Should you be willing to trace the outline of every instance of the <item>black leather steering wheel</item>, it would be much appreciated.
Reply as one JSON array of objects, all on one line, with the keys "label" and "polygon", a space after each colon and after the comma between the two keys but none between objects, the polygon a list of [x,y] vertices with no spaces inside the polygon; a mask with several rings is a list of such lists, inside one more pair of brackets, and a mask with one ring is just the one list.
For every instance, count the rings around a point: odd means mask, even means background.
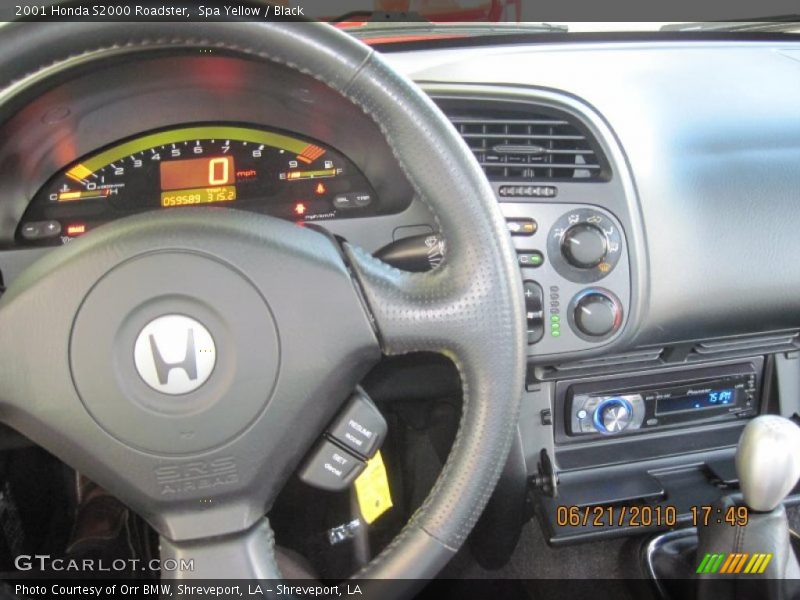
[{"label": "black leather steering wheel", "polygon": [[[430,99],[368,47],[326,25],[310,23],[77,23],[6,25],[0,39],[0,118],[8,119],[22,93],[114,54],[145,55],[149,52],[211,47],[252,60],[277,62],[321,80],[370,115],[380,127],[415,190],[432,207],[449,248],[445,263],[427,274],[399,272],[348,243],[342,247],[322,233],[264,216],[224,209],[186,209],[143,214],[113,222],[45,256],[12,283],[0,302],[0,418],[122,499],[156,528],[162,539],[162,557],[193,557],[196,571],[182,575],[205,578],[281,578],[273,553],[273,536],[264,512],[361,377],[385,354],[431,351],[447,354],[457,364],[463,383],[464,409],[453,449],[430,495],[393,542],[355,576],[361,578],[423,579],[433,577],[459,548],[489,499],[502,469],[516,426],[525,368],[523,297],[515,254],[491,188],[468,148]],[[186,314],[206,326],[216,342],[217,363],[207,383],[176,401],[144,385],[133,368],[133,342],[145,324],[163,314]],[[219,474],[211,491],[190,484],[196,473]]]}]

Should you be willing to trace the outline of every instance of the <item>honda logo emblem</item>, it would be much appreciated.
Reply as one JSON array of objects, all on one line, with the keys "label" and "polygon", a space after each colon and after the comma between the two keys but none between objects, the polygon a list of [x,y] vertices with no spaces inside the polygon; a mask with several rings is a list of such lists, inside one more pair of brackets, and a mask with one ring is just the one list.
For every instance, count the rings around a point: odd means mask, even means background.
[{"label": "honda logo emblem", "polygon": [[205,383],[213,371],[216,361],[216,350],[213,338],[207,328],[194,319],[181,315],[165,315],[150,322],[140,332],[134,345],[134,362],[140,376],[148,386],[161,393],[172,395],[186,394],[197,389]]}]

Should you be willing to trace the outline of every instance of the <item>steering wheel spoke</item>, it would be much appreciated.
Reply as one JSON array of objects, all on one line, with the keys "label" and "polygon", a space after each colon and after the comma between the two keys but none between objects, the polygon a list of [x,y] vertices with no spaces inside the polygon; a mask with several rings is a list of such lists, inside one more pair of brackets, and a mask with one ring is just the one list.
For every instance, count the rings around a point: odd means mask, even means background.
[{"label": "steering wheel spoke", "polygon": [[282,577],[276,559],[274,534],[268,519],[264,518],[257,522],[252,528],[230,535],[183,542],[175,542],[162,537],[160,542],[161,564],[176,567],[162,572],[162,579],[247,580],[278,580]]},{"label": "steering wheel spoke", "polygon": [[384,352],[391,355],[420,351],[430,351],[459,356],[469,347],[492,332],[498,324],[491,323],[494,295],[475,288],[477,281],[457,266],[447,263],[428,273],[412,273],[401,271],[382,262],[357,247],[348,246],[347,253],[378,330]]}]

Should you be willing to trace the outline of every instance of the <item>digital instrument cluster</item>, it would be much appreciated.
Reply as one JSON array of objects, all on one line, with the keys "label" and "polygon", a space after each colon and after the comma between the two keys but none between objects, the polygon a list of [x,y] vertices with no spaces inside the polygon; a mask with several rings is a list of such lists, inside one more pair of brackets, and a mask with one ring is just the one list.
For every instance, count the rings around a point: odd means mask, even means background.
[{"label": "digital instrument cluster", "polygon": [[33,199],[18,228],[17,238],[20,243],[38,245],[62,244],[106,222],[145,210],[172,209],[189,206],[228,206],[301,222],[367,216],[382,213],[374,189],[352,161],[334,149],[319,142],[274,130],[235,125],[196,125],[153,132],[122,141],[72,163],[52,177]]}]

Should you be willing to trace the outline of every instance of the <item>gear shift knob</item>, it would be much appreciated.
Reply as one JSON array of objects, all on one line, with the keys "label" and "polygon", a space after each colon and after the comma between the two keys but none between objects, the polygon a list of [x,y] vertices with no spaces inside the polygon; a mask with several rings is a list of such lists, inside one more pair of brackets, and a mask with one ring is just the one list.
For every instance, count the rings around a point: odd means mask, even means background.
[{"label": "gear shift knob", "polygon": [[739,440],[735,460],[740,486],[745,502],[752,510],[765,512],[771,511],[782,502],[795,485],[800,475],[800,427],[788,419],[774,415],[763,415],[754,419],[747,424]]}]

